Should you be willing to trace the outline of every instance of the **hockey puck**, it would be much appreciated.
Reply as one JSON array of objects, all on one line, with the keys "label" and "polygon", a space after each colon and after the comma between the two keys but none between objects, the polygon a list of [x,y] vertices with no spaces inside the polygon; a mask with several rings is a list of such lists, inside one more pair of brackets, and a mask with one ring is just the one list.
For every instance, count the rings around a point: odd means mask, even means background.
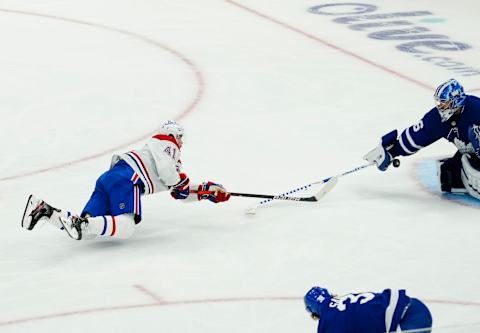
[{"label": "hockey puck", "polygon": [[398,159],[393,159],[393,162],[392,163],[395,168],[398,168],[400,165],[400,160]]}]

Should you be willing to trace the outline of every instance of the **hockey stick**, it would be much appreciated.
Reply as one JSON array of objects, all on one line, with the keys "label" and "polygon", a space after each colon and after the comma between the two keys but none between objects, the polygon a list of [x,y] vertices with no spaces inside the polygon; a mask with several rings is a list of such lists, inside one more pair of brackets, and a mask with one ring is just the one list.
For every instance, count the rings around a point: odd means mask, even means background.
[{"label": "hockey stick", "polygon": [[[278,196],[284,196],[295,193],[299,191],[305,190],[313,186],[314,185],[326,183],[330,181],[330,179],[335,178],[339,178],[344,176],[358,171],[373,165],[373,163],[370,163],[363,165],[350,170],[336,176],[329,177],[319,181],[314,182],[284,193]],[[270,201],[271,200],[265,200],[261,202],[257,205],[261,205],[266,203]]]},{"label": "hockey stick", "polygon": [[[284,193],[280,194],[279,197],[284,197],[291,194],[301,191],[305,190],[315,185],[321,184],[325,184],[322,189],[317,195],[317,201],[324,196],[334,188],[338,181],[338,178],[358,171],[368,167],[375,163],[367,163],[369,164],[362,165],[351,170],[345,172],[336,176],[329,177],[319,181],[313,182],[309,184],[305,185]],[[267,199],[260,202],[254,206],[245,210],[245,214],[252,214],[252,215],[256,213],[256,209],[272,201],[272,199]]]},{"label": "hockey stick", "polygon": [[[244,197],[259,198],[268,199],[269,201],[274,200],[296,201],[311,202],[315,202],[321,199],[326,193],[325,189],[327,185],[320,191],[315,195],[308,197],[292,197],[281,195],[256,194],[248,193],[228,192],[231,196]],[[193,193],[202,195],[206,195],[215,194],[215,191],[204,191],[190,190],[190,193]],[[337,181],[337,177],[332,177],[328,179],[331,179],[329,188],[333,188]]]},{"label": "hockey stick", "polygon": [[[366,164],[362,165],[355,168],[342,173],[336,176],[329,177],[319,181],[314,182],[284,193],[277,196],[282,197],[304,190],[306,190],[314,185],[327,183],[322,189],[316,196],[317,197],[317,201],[333,189],[333,187],[337,184],[338,178],[345,176],[363,169],[375,164],[374,162]],[[272,199],[267,199],[258,203],[257,205],[246,210],[246,214],[255,214],[256,209],[261,206],[267,203],[272,201]],[[400,167],[400,161],[397,159],[393,159],[392,163],[395,168]],[[333,181],[334,177],[336,180],[330,183],[331,178]]]}]

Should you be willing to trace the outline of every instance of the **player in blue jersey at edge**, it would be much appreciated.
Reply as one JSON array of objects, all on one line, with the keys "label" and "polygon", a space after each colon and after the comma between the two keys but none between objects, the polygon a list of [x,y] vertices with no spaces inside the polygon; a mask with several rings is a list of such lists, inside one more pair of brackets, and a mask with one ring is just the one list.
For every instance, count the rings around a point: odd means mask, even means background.
[{"label": "player in blue jersey at edge", "polygon": [[441,84],[435,91],[434,96],[436,106],[423,116],[419,122],[403,130],[399,136],[396,129],[382,137],[380,145],[365,155],[364,159],[377,165],[378,169],[385,172],[395,157],[412,155],[421,149],[442,138],[446,139],[456,145],[457,151],[453,157],[437,161],[442,192],[467,193],[479,200],[480,198],[480,98],[470,95],[466,95],[461,84],[453,78]]},{"label": "player in blue jersey at edge", "polygon": [[[141,149],[132,150],[123,154],[114,155],[109,169],[98,178],[93,192],[80,216],[55,208],[44,201],[30,194],[22,219],[22,227],[28,230],[33,230],[39,221],[45,221],[67,232],[69,236],[77,240],[101,237],[126,239],[131,236],[142,217],[141,202],[141,196],[169,190],[172,198],[187,201],[207,200],[217,203],[226,201],[231,197],[222,185],[209,181],[195,185],[190,183],[189,177],[181,171],[182,165],[180,158],[184,132],[183,126],[174,121],[166,121],[161,126],[156,135],[152,136]],[[191,189],[199,192],[191,194]]]},{"label": "player in blue jersey at edge", "polygon": [[387,289],[380,293],[367,292],[346,294],[340,297],[332,294],[325,288],[313,287],[307,293],[304,298],[305,306],[313,319],[319,320],[317,333],[376,333],[395,332],[399,327],[402,331],[415,330],[414,333],[431,333],[432,319],[430,312],[424,303],[417,299],[407,296],[405,290],[395,290]]}]

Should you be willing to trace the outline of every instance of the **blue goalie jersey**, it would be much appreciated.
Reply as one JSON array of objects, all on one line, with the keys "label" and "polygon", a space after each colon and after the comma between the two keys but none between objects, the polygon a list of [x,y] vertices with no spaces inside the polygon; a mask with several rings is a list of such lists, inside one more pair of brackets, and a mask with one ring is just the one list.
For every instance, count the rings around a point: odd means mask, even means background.
[{"label": "blue goalie jersey", "polygon": [[464,108],[461,114],[452,116],[448,121],[442,122],[439,113],[436,108],[431,109],[418,123],[405,129],[400,135],[392,147],[387,149],[393,157],[398,156],[406,156],[414,154],[419,150],[442,138],[454,143],[460,153],[474,153],[474,148],[469,140],[468,131],[471,126],[476,125],[480,125],[480,98],[467,94]]},{"label": "blue goalie jersey", "polygon": [[405,290],[393,290],[387,289],[380,293],[372,293],[370,292],[354,294],[348,294],[338,298],[333,298],[326,304],[322,308],[318,328],[318,333],[372,333],[395,332],[410,302],[410,298],[406,295]]}]

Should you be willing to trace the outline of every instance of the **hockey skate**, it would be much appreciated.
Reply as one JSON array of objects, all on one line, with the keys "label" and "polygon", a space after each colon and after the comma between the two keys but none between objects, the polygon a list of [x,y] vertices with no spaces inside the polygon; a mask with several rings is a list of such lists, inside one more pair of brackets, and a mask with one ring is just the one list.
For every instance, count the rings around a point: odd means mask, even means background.
[{"label": "hockey skate", "polygon": [[33,195],[30,195],[27,201],[26,207],[22,218],[21,225],[24,228],[28,230],[33,230],[39,221],[43,220],[48,221],[56,211],[60,214],[61,210],[53,207],[42,200],[37,198]]},{"label": "hockey skate", "polygon": [[60,216],[59,219],[65,230],[72,239],[79,240],[83,238],[88,238],[89,233],[88,230],[88,222],[87,218],[84,218],[73,215],[67,217],[65,216]]}]

